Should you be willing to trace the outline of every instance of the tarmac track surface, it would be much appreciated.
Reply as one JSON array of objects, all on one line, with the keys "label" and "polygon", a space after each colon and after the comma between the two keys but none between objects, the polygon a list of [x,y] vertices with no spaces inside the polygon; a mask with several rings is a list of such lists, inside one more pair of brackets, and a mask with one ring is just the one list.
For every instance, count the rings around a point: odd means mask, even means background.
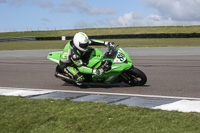
[{"label": "tarmac track surface", "polygon": [[136,87],[138,86],[133,87],[123,83],[117,84],[112,85],[92,84],[87,88],[80,88],[76,86],[66,83],[54,77],[54,73],[56,65],[52,62],[46,59],[46,57],[11,57],[0,57],[0,87],[8,87],[31,88],[62,90],[87,91],[98,92],[123,93],[133,94],[156,95],[169,96],[192,97],[196,98],[200,98],[200,91],[199,93],[200,85],[200,79],[199,81],[200,73],[200,55],[175,55],[171,56],[167,55],[157,56],[140,56],[130,56],[134,63],[134,66],[142,70],[147,76],[148,80],[145,86]]}]

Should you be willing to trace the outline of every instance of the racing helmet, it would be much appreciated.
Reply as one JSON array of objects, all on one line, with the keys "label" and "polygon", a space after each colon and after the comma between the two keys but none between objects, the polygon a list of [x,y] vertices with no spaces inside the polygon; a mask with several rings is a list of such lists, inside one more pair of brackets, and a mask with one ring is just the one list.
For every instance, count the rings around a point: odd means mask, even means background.
[{"label": "racing helmet", "polygon": [[82,32],[79,32],[75,34],[73,40],[74,46],[79,50],[83,52],[85,52],[88,48],[89,43],[89,39],[87,35],[86,34]]}]

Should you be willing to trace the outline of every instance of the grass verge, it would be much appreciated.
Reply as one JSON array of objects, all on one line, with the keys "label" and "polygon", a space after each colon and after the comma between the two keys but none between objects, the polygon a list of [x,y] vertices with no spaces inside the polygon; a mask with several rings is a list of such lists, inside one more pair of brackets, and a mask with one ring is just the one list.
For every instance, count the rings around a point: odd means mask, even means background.
[{"label": "grass verge", "polygon": [[[119,44],[119,47],[172,47],[191,46],[200,46],[200,38],[173,38],[171,39],[108,39],[108,41],[114,41],[116,45]],[[0,50],[25,50],[42,49],[63,49],[65,45],[68,41],[29,41],[25,42],[0,42]]]},{"label": "grass verge", "polygon": [[131,27],[113,28],[102,28],[84,29],[77,29],[69,30],[43,31],[36,31],[16,32],[12,32],[0,33],[0,37],[17,37],[30,36],[42,37],[46,37],[65,36],[74,36],[75,34],[76,33],[81,31],[86,33],[88,35],[107,35],[126,34],[146,34],[165,33],[200,33],[200,26],[160,26],[156,27]]},{"label": "grass verge", "polygon": [[200,118],[200,113],[182,113],[173,111],[171,112],[159,110],[154,110],[145,108],[135,107],[128,107],[124,105],[110,105],[103,103],[81,102],[77,102],[66,100],[39,99],[39,100],[30,99],[26,99],[21,97],[12,97],[0,96],[0,126],[1,132],[56,132],[60,133],[61,132],[143,132],[190,132],[194,133],[196,132],[200,132],[200,124],[199,120]]},{"label": "grass verge", "polygon": [[128,107],[124,105],[109,105],[104,103],[82,102],[78,102],[66,100],[38,99],[40,100],[31,99],[27,99],[20,97],[12,97],[0,96],[0,126],[1,132],[44,132],[48,133],[52,132],[56,133],[73,132],[135,132],[142,132],[140,133],[149,132],[177,132],[190,132],[194,133],[196,132],[200,132],[200,123],[199,121],[200,117],[200,113],[182,113],[174,111],[169,112],[167,111],[147,109],[148,108],[132,107]]}]

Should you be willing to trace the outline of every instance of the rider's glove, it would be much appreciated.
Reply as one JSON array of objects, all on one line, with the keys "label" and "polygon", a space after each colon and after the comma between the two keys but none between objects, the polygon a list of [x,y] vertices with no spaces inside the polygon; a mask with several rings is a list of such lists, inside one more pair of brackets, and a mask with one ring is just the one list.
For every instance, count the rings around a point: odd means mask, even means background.
[{"label": "rider's glove", "polygon": [[104,72],[105,71],[101,68],[99,69],[94,69],[92,73],[93,74],[99,76],[103,74]]},{"label": "rider's glove", "polygon": [[115,47],[113,46],[115,46],[114,42],[110,42],[106,41],[105,44],[107,46]]},{"label": "rider's glove", "polygon": [[111,47],[115,47],[115,46],[114,42],[109,42],[109,44]]}]

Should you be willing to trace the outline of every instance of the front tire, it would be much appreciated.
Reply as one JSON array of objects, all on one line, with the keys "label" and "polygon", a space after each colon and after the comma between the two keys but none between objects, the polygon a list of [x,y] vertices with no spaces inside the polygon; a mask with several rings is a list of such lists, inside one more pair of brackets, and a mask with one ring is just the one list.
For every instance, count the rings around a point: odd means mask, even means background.
[{"label": "front tire", "polygon": [[126,83],[132,86],[142,86],[147,82],[147,78],[145,74],[139,69],[135,67],[132,67],[132,68],[125,73],[125,74],[129,76],[131,78],[128,80],[126,80]]}]

